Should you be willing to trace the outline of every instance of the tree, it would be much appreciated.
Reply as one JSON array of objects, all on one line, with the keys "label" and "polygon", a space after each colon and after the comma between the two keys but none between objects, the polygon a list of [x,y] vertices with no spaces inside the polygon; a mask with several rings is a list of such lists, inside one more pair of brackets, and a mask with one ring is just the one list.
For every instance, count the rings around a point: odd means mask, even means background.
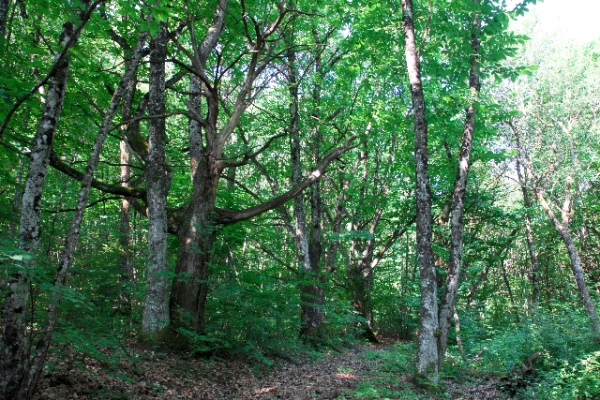
[{"label": "tree", "polygon": [[417,372],[437,384],[438,374],[438,351],[437,336],[439,327],[438,316],[436,275],[432,244],[432,228],[431,199],[428,164],[428,144],[425,100],[421,78],[420,64],[415,40],[414,19],[412,0],[402,0],[403,26],[405,38],[405,54],[410,82],[415,126],[415,149],[416,183],[415,193],[417,209],[417,249],[421,289],[421,303],[417,357]]},{"label": "tree", "polygon": [[[571,45],[572,50],[551,56],[551,59],[537,66],[536,79],[524,77],[512,85],[511,90],[515,91],[514,102],[521,114],[507,122],[517,154],[516,167],[526,207],[531,205],[526,192],[531,191],[565,246],[570,259],[571,269],[582,302],[590,321],[592,330],[597,335],[600,331],[600,320],[586,283],[580,254],[573,231],[577,231],[577,214],[584,208],[583,197],[588,183],[594,179],[582,166],[583,160],[593,157],[583,144],[594,134],[596,106],[588,100],[590,91],[598,91],[597,85],[584,78],[595,70],[594,63],[585,64],[588,54],[576,45]],[[534,303],[538,295],[537,265],[534,261],[535,250],[530,246]],[[524,54],[527,61],[537,60],[540,54]],[[553,47],[545,42],[545,48],[540,45],[538,52],[548,52]],[[573,64],[574,59],[581,60]]]},{"label": "tree", "polygon": [[[27,340],[25,314],[30,292],[29,282],[35,263],[34,259],[40,240],[40,211],[42,195],[51,148],[63,105],[70,63],[67,52],[56,52],[54,63],[55,66],[49,75],[49,85],[45,108],[39,123],[33,143],[23,197],[20,226],[20,248],[31,255],[24,262],[24,268],[13,275],[10,284],[9,294],[4,305],[4,327],[2,337],[2,357],[0,363],[0,371],[3,377],[0,381],[0,397],[9,399],[14,397],[21,387],[26,369],[28,344]],[[59,40],[60,47],[66,49],[75,43],[83,27],[98,3],[86,3],[87,8],[79,13],[80,26],[76,28],[72,22],[65,22]]]},{"label": "tree", "polygon": [[146,334],[156,335],[169,325],[168,289],[169,287],[167,246],[168,232],[167,199],[171,178],[171,171],[166,163],[165,146],[166,135],[165,110],[165,62],[167,54],[167,27],[163,21],[158,24],[159,32],[152,39],[150,45],[150,72],[148,114],[153,117],[149,122],[148,147],[148,161],[146,167],[146,182],[149,226],[148,231],[148,250],[147,292],[143,320],[143,329]]}]

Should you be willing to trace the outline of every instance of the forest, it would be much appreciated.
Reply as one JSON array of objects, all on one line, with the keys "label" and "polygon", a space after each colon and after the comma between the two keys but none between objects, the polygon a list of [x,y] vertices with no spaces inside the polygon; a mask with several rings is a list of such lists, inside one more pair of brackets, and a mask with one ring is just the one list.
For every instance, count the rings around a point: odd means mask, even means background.
[{"label": "forest", "polygon": [[53,0],[0,0],[0,400],[73,398],[254,399],[600,399],[600,321],[596,307],[600,299],[600,213],[600,36],[586,42],[542,31],[531,11],[537,0],[281,0]]}]

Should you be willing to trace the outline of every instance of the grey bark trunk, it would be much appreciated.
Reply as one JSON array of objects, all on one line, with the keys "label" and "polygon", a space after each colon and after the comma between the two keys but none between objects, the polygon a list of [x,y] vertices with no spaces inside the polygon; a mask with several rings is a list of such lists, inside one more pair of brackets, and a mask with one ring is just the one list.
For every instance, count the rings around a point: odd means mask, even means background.
[{"label": "grey bark trunk", "polygon": [[[121,202],[121,206],[119,228],[119,250],[118,265],[120,272],[119,298],[117,299],[119,310],[123,313],[129,313],[131,308],[130,297],[128,292],[125,288],[125,283],[132,280],[131,255],[131,229],[130,225],[131,213],[131,205],[130,198],[123,196]],[[122,187],[130,187],[132,174],[131,169],[131,151],[127,141],[127,131],[129,128],[129,124],[123,124],[121,130],[120,155],[120,181]],[[132,114],[132,106],[136,90],[136,85],[137,81],[134,77],[126,86],[121,108],[122,118],[122,122],[130,121]],[[124,51],[128,50],[124,47]]]},{"label": "grey bark trunk", "polygon": [[576,281],[581,300],[590,320],[592,330],[596,335],[600,335],[600,319],[598,315],[593,301],[590,296],[583,272],[577,249],[572,239],[569,228],[569,222],[572,215],[571,204],[570,200],[571,192],[572,177],[574,173],[574,166],[572,163],[570,173],[567,177],[565,189],[565,198],[562,207],[559,208],[562,215],[562,221],[556,216],[551,206],[546,199],[545,194],[546,189],[543,184],[539,184],[539,180],[534,179],[533,167],[521,143],[519,130],[511,123],[508,124],[514,133],[519,157],[525,162],[529,172],[530,182],[531,188],[542,208],[555,227],[566,247],[570,257],[572,272]]},{"label": "grey bark trunk", "polygon": [[538,200],[560,236],[567,249],[570,259],[572,272],[576,282],[581,300],[590,320],[592,330],[596,335],[600,335],[600,319],[597,313],[596,308],[590,294],[585,280],[583,271],[577,249],[570,234],[568,226],[568,220],[569,210],[563,210],[563,222],[559,221],[553,212],[545,198],[543,189],[539,188],[534,188]]},{"label": "grey bark trunk", "polygon": [[158,116],[149,120],[149,148],[146,169],[147,200],[148,208],[148,251],[147,290],[142,322],[142,329],[145,334],[155,337],[169,325],[169,300],[168,293],[169,283],[168,274],[167,241],[168,237],[167,196],[171,179],[171,172],[166,163],[165,145],[166,122],[164,117],[165,111],[165,66],[167,39],[166,25],[161,23],[159,33],[151,40],[149,98],[148,109],[149,115]]},{"label": "grey bark trunk", "polygon": [[143,33],[139,38],[132,61],[126,70],[119,85],[113,94],[110,104],[106,112],[100,129],[92,148],[79,193],[77,202],[70,227],[61,256],[60,261],[54,282],[54,286],[48,308],[48,317],[40,338],[35,347],[35,355],[31,363],[27,377],[21,386],[18,398],[23,399],[31,399],[33,395],[43,368],[46,357],[58,319],[59,308],[63,291],[79,237],[81,224],[87,203],[94,173],[99,162],[103,144],[111,128],[112,122],[126,87],[130,80],[132,80],[138,65],[146,40],[147,34]]},{"label": "grey bark trunk", "polygon": [[[299,134],[299,96],[296,66],[296,54],[292,43],[293,39],[288,38],[287,70],[290,96],[289,112],[290,118],[289,126],[290,138],[290,146],[292,170],[292,183],[295,187],[303,178],[301,158],[301,146]],[[311,252],[309,241],[304,200],[302,196],[297,196],[293,198],[294,238],[298,255],[298,261],[300,268],[300,280],[315,282],[318,278],[318,265],[312,265]],[[306,341],[314,341],[318,339],[323,321],[321,288],[315,283],[300,284],[301,318],[301,325],[300,334]]]},{"label": "grey bark trunk", "polygon": [[437,336],[439,332],[438,315],[436,274],[432,246],[432,224],[430,184],[428,170],[428,151],[427,144],[428,140],[427,125],[425,114],[425,102],[421,80],[420,65],[415,42],[412,0],[402,0],[403,27],[405,42],[405,54],[410,82],[414,117],[415,141],[416,189],[417,256],[420,273],[420,286],[421,294],[419,327],[417,351],[417,373],[429,380],[436,385],[438,381],[438,340]]},{"label": "grey bark trunk", "polygon": [[[477,98],[480,89],[479,68],[479,40],[481,24],[478,14],[474,14],[472,25],[469,87],[472,97],[466,111],[466,116],[458,163],[458,169],[452,197],[451,220],[451,244],[448,274],[441,301],[439,315],[438,360],[440,370],[444,360],[450,330],[451,320],[453,316],[456,303],[456,296],[459,282],[463,243],[464,223],[463,225],[464,206],[468,174],[470,165],[470,157],[474,132],[476,123],[474,102]],[[478,0],[473,0],[478,4]]]},{"label": "grey bark trunk", "polygon": [[[30,292],[29,279],[35,266],[35,254],[39,244],[41,234],[40,211],[42,196],[49,158],[56,129],[62,110],[69,68],[69,58],[64,56],[49,81],[45,107],[34,138],[22,200],[19,239],[19,247],[32,257],[23,261],[24,270],[15,273],[11,278],[9,290],[4,306],[4,329],[2,335],[2,348],[0,360],[0,399],[11,399],[15,396],[24,378],[28,356],[28,340],[26,314]],[[64,45],[73,33],[74,25],[70,22],[63,26],[60,44]]]}]

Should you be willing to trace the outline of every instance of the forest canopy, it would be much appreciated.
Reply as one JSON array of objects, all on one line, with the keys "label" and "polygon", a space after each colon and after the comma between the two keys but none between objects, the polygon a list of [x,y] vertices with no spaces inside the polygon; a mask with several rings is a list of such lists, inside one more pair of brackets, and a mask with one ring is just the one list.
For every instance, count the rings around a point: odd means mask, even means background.
[{"label": "forest canopy", "polygon": [[600,320],[596,308],[600,292],[599,163],[600,147],[600,39],[579,41],[538,31],[536,19],[526,15],[536,0],[376,1],[233,0],[132,2],[125,0],[0,0],[0,329],[0,399],[31,399],[48,369],[48,357],[67,357],[64,347],[100,360],[104,351],[126,358],[133,343],[164,347],[197,357],[234,356],[265,364],[299,353],[390,339],[415,342],[410,372],[426,387],[438,387],[453,368],[475,368],[512,377],[533,373],[535,361],[543,373],[520,390],[524,396],[540,395],[542,387],[558,387],[548,398],[594,398],[598,393]]}]

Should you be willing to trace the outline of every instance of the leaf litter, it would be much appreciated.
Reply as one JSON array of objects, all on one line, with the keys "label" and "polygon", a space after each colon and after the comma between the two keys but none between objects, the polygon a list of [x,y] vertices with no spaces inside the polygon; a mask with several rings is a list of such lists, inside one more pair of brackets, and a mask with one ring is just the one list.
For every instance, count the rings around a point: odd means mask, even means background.
[{"label": "leaf litter", "polygon": [[[272,367],[261,369],[249,362],[241,359],[225,358],[203,359],[183,356],[173,352],[166,353],[149,349],[136,348],[135,361],[123,360],[116,365],[90,358],[84,358],[76,368],[74,361],[75,351],[59,360],[55,354],[50,360],[54,367],[47,372],[41,381],[34,399],[38,400],[99,399],[189,399],[202,400],[249,399],[287,399],[291,400],[326,399],[342,399],[397,398],[393,397],[360,397],[355,390],[359,384],[378,375],[377,366],[362,356],[365,350],[385,351],[390,349],[390,343],[379,345],[361,345],[323,354],[319,359],[315,360],[305,356],[293,361],[279,359]],[[492,380],[476,382],[466,385],[451,381],[447,381],[447,393],[443,398],[470,400],[507,399],[496,388],[496,383]],[[412,384],[412,377],[398,375],[398,382],[405,387]],[[419,394],[420,399],[437,398]],[[419,389],[412,387],[410,393],[418,393]]]}]

